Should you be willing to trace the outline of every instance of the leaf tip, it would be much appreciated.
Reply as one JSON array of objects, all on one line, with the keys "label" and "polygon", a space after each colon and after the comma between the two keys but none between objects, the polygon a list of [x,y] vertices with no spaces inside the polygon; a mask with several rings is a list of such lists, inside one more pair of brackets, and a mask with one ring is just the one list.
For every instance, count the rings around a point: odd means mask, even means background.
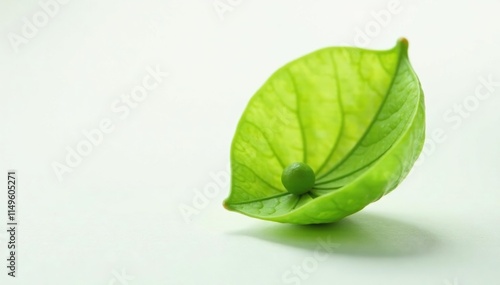
[{"label": "leaf tip", "polygon": [[227,210],[232,211],[232,210],[227,200],[228,199],[225,199],[222,204],[225,209]]},{"label": "leaf tip", "polygon": [[409,45],[409,44],[408,40],[404,37],[402,37],[398,39],[397,46],[399,46],[400,49],[401,47],[402,52],[406,54],[407,54],[408,49]]}]

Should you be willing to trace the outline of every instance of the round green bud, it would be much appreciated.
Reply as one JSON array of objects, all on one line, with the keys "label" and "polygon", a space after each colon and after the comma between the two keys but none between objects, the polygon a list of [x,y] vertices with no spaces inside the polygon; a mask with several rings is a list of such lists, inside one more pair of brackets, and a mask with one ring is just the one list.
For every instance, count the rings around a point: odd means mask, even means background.
[{"label": "round green bud", "polygon": [[296,195],[300,195],[305,193],[311,190],[314,185],[315,181],[315,176],[314,172],[309,165],[301,162],[293,162],[284,169],[282,173],[281,180],[284,186],[288,192]]}]

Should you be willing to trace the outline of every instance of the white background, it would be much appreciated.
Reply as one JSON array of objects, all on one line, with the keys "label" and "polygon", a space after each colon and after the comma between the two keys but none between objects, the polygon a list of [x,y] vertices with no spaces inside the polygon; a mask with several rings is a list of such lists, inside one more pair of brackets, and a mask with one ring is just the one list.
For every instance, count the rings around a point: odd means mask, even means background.
[{"label": "white background", "polygon": [[[53,15],[45,19],[43,4],[51,1],[6,1],[0,3],[0,168],[5,178],[7,169],[18,170],[18,219],[20,224],[17,279],[6,276],[7,234],[0,231],[0,284],[348,284],[434,284],[439,285],[500,284],[500,158],[500,26],[498,1],[401,1],[391,5],[389,1],[220,1],[219,8],[230,5],[228,11],[216,11],[213,1],[71,1],[50,6]],[[401,35],[410,39],[410,59],[421,80],[426,97],[427,144],[418,165],[394,192],[336,225],[301,227],[262,221],[224,210],[221,203],[229,191],[226,179],[230,144],[237,122],[250,97],[271,73],[287,62],[319,48],[337,45],[354,45],[377,49],[390,49]],[[83,133],[98,128],[101,120],[109,118],[114,128],[78,163],[58,179],[53,164],[65,164],[69,149],[87,140]],[[130,94],[148,75],[148,67],[168,73],[127,116],[111,108],[120,102],[122,94]],[[6,220],[6,193],[0,195],[1,224]],[[337,244],[325,256],[318,239]],[[192,208],[191,215],[183,215],[180,209]],[[482,82],[493,81],[488,90]],[[36,32],[26,26],[34,23]]]}]

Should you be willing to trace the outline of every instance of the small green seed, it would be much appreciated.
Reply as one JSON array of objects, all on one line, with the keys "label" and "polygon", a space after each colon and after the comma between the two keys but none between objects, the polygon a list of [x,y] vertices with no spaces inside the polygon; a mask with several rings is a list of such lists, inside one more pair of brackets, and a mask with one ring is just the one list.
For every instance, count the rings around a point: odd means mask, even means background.
[{"label": "small green seed", "polygon": [[282,173],[281,180],[284,186],[288,192],[296,195],[300,195],[306,193],[311,190],[314,185],[315,181],[315,176],[314,172],[309,165],[301,162],[293,162],[284,169]]}]

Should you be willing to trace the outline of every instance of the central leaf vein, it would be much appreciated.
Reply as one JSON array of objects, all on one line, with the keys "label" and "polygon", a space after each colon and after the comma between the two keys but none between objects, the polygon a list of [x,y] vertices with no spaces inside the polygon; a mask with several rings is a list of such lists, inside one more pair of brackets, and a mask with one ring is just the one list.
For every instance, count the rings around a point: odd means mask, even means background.
[{"label": "central leaf vein", "polygon": [[300,92],[293,76],[290,69],[287,69],[289,75],[296,95],[296,106],[297,112],[296,112],[302,139],[303,149],[303,162],[307,164],[307,148],[305,131],[300,112],[300,103],[301,97]]}]

